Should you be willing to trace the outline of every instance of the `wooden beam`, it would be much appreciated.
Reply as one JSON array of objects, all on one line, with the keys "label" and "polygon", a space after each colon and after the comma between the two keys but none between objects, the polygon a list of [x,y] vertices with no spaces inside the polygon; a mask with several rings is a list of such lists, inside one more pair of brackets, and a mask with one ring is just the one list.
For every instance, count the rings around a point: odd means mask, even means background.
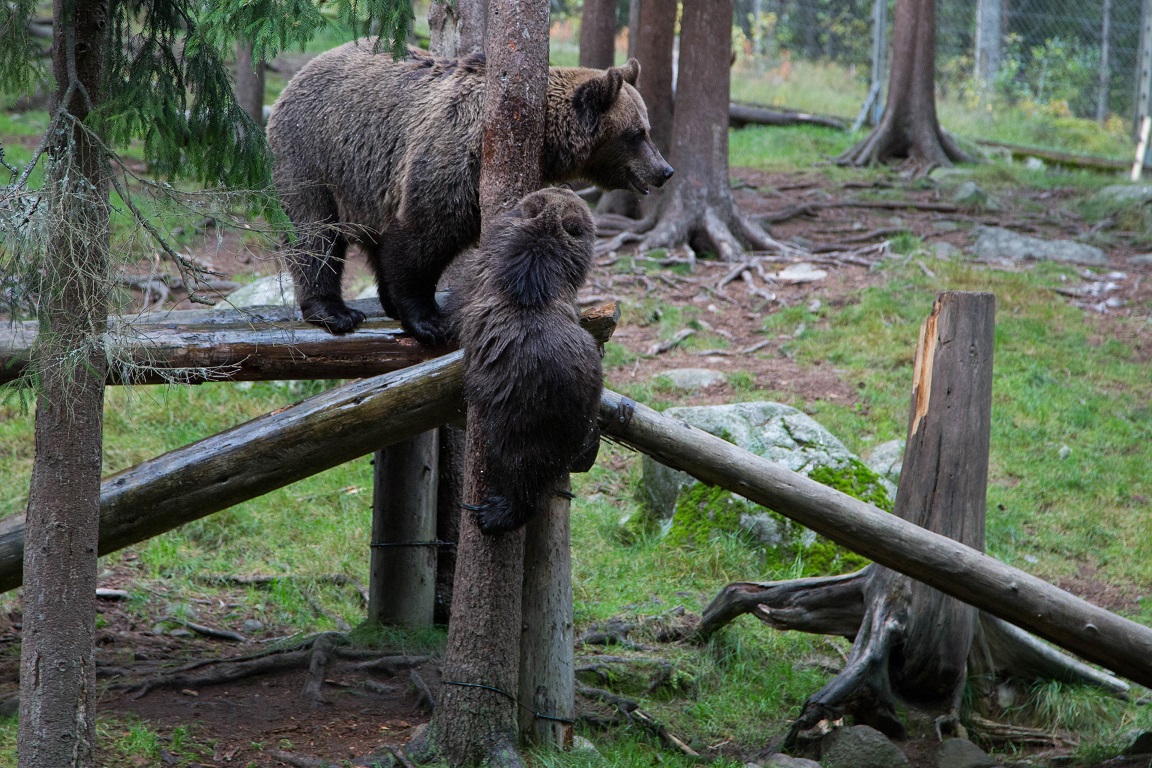
[{"label": "wooden beam", "polygon": [[[297,308],[276,306],[239,309],[188,310],[109,318],[110,338],[117,349],[115,357],[128,365],[110,365],[108,384],[153,384],[174,381],[182,382],[362,378],[402,369],[444,354],[448,349],[428,349],[406,335],[395,321],[385,318],[376,300],[360,300],[349,303],[371,316],[356,332],[338,337],[299,319]],[[0,326],[0,384],[17,378],[26,370],[39,326],[34,322]]]},{"label": "wooden beam", "polygon": [[1035,576],[1005,564],[942,535],[933,533],[768,461],[712,435],[606,390],[601,401],[602,433],[669,466],[686,471],[703,482],[723,487],[784,515],[873,560],[1035,634],[1139,684],[1152,687],[1152,628],[1125,619],[1060,589]]},{"label": "wooden beam", "polygon": [[[101,490],[100,555],[112,552],[361,456],[463,417],[462,384],[462,352],[454,352],[404,370],[352,382],[173,451],[105,479]],[[21,585],[25,523],[21,515],[0,522],[0,593]],[[619,306],[613,302],[583,312],[580,323],[602,343],[610,337],[619,316]]]}]

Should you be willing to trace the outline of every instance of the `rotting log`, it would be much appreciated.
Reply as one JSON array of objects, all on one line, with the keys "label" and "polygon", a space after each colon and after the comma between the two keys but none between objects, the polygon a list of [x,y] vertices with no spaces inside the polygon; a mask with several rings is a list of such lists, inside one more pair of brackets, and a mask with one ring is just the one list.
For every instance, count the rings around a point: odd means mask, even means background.
[{"label": "rotting log", "polygon": [[760,125],[783,126],[802,124],[819,126],[842,130],[847,130],[848,126],[837,118],[796,111],[775,109],[767,107],[747,104],[731,103],[729,107],[729,125],[734,128],[740,128],[750,124]]},{"label": "rotting log", "polygon": [[[270,306],[239,309],[188,310],[110,317],[109,338],[113,351],[108,384],[200,383],[206,381],[361,378],[399,370],[444,354],[446,350],[425,347],[403,333],[397,322],[384,317],[378,301],[365,299],[349,303],[370,317],[355,333],[337,336],[299,319],[299,310],[294,307]],[[17,379],[26,369],[38,327],[34,322],[0,325],[0,384]]]},{"label": "rotting log", "polygon": [[784,515],[858,553],[1032,633],[1139,684],[1152,687],[1152,628],[1125,619],[1033,576],[943,536],[924,529],[743,450],[731,443],[606,390],[601,403],[601,425],[604,435],[710,484],[723,487]]},{"label": "rotting log", "polygon": [[[400,441],[462,417],[462,353],[455,352],[397,372],[351,382],[148,461],[103,480],[101,493],[100,554],[107,554]],[[0,591],[10,590],[22,584],[24,521],[19,516],[0,522]],[[581,325],[602,343],[609,339],[619,317],[619,306],[614,302],[583,312]]]}]

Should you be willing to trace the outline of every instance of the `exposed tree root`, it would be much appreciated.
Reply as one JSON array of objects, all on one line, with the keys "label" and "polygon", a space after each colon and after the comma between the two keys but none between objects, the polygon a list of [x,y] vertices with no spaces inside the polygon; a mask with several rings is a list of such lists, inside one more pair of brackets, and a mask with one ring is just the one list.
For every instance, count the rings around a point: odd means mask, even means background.
[{"label": "exposed tree root", "polygon": [[869,166],[896,161],[905,161],[913,168],[949,166],[959,162],[972,162],[972,158],[960,148],[952,138],[937,125],[926,125],[906,126],[892,117],[892,112],[886,112],[880,123],[861,141],[834,159],[835,163],[842,166]]},{"label": "exposed tree root", "polygon": [[[419,666],[431,660],[429,656],[386,655],[376,651],[343,647],[347,640],[340,633],[321,633],[304,642],[289,647],[241,657],[202,660],[138,680],[113,683],[112,688],[126,690],[135,700],[155,689],[163,687],[196,688],[227,683],[253,676],[295,669],[307,668],[310,672],[301,694],[315,705],[326,703],[322,690],[326,671],[334,659],[350,663],[351,668],[395,677],[404,670]],[[136,671],[119,667],[101,668],[102,676],[132,677]],[[206,667],[213,668],[198,672]]]}]

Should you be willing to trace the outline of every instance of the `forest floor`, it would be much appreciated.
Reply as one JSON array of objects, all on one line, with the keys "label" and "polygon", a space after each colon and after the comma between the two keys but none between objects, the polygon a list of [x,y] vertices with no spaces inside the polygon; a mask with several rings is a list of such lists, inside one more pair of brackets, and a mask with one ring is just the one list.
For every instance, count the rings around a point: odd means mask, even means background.
[{"label": "forest floor", "polygon": [[[1099,229],[1068,205],[1075,191],[1055,186],[1019,189],[996,195],[996,210],[967,209],[953,203],[946,185],[874,173],[847,181],[816,171],[780,172],[734,169],[737,201],[752,215],[771,218],[788,211],[801,214],[772,225],[773,236],[803,248],[809,256],[750,263],[744,275],[733,274],[732,265],[700,259],[690,272],[683,252],[639,258],[625,247],[599,254],[597,270],[580,296],[583,303],[619,298],[625,313],[605,360],[607,386],[660,399],[675,389],[661,375],[676,368],[709,368],[725,374],[720,381],[691,393],[691,404],[729,403],[749,389],[783,392],[800,402],[832,402],[866,409],[859,383],[831,364],[802,364],[790,352],[789,343],[804,332],[803,324],[766,326],[766,319],[791,307],[834,309],[852,302],[862,290],[890,279],[880,263],[903,262],[930,276],[944,260],[964,260],[972,224],[1002,226],[1039,237],[1064,240],[1099,235]],[[100,712],[139,720],[161,735],[160,765],[269,767],[282,765],[268,750],[320,756],[335,763],[375,753],[385,744],[401,746],[428,715],[409,674],[414,671],[436,691],[437,659],[370,671],[344,660],[317,671],[297,655],[282,654],[283,666],[256,676],[211,684],[193,679],[158,686],[139,696],[119,685],[201,660],[259,654],[273,647],[269,643],[154,630],[169,596],[154,585],[142,601],[101,600],[97,656],[103,670]],[[1143,235],[1113,236],[1107,246],[1107,267],[1068,266],[1068,291],[1051,293],[1050,302],[1079,302],[1100,339],[1124,337],[1144,363],[1152,358],[1152,263],[1139,263]],[[241,281],[277,271],[274,254],[241,248],[237,238],[205,236],[193,255]],[[179,599],[196,604],[196,625],[235,628],[232,610],[251,587],[235,586],[187,591]],[[1091,566],[1057,580],[1068,589],[1107,608],[1135,611],[1138,592],[1095,577]],[[17,689],[20,615],[0,616],[0,693],[11,694]],[[133,591],[138,576],[131,553],[103,572],[101,587]],[[1055,764],[1071,750],[1055,742],[1018,749],[1011,759],[1022,764]],[[705,756],[753,760],[765,744],[694,744]],[[793,282],[780,271],[801,260],[826,273],[811,282]],[[913,739],[904,746],[916,768],[930,765],[928,741]],[[1032,264],[970,261],[972,270],[1023,271]],[[152,765],[149,758],[127,753],[103,764]],[[349,280],[363,286],[366,270],[351,267]],[[1107,281],[1112,307],[1091,286]],[[308,681],[321,685],[319,697],[304,694]],[[1107,762],[1107,766],[1147,766],[1144,762]],[[656,750],[647,764],[662,762]]]}]

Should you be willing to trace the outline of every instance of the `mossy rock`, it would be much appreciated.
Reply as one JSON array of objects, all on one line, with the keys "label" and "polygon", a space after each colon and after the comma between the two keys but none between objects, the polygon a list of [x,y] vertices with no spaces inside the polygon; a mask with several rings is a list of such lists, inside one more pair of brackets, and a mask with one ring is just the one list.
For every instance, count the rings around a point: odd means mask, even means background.
[{"label": "mossy rock", "polygon": [[[667,468],[646,457],[644,464],[644,489],[649,510],[647,518],[628,522],[633,529],[645,525],[649,530],[660,529],[669,544],[680,546],[705,546],[714,536],[740,535],[749,545],[764,549],[770,564],[790,565],[801,559],[803,575],[844,573],[863,567],[868,561],[783,516],[728,491],[700,483],[687,474]],[[805,414],[784,404],[766,402],[670,409],[664,414],[680,419],[833,488],[890,511],[892,486],[847,450],[843,443]]]}]

